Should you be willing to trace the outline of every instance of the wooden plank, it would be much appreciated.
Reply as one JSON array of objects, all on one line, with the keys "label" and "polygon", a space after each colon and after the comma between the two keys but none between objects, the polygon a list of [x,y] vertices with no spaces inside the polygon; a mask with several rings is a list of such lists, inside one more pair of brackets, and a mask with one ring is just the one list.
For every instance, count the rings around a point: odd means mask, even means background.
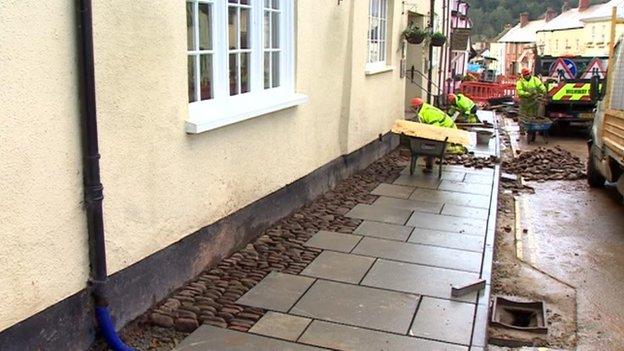
[{"label": "wooden plank", "polygon": [[624,111],[610,109],[605,112],[605,117],[611,117],[624,120]]},{"label": "wooden plank", "polygon": [[408,136],[415,137],[438,141],[444,141],[448,136],[448,142],[467,146],[471,146],[471,133],[459,129],[440,127],[421,123],[402,120],[397,120],[391,131],[397,134],[403,134]]},{"label": "wooden plank", "polygon": [[624,124],[620,124],[620,125],[613,123],[610,121],[606,121],[605,124],[605,129],[609,129],[609,130],[613,129],[615,130],[612,132],[616,133],[618,129],[619,130],[621,135],[624,135]]},{"label": "wooden plank", "polygon": [[624,145],[616,143],[609,138],[608,137],[604,137],[604,141],[605,145],[617,155],[624,158]]}]

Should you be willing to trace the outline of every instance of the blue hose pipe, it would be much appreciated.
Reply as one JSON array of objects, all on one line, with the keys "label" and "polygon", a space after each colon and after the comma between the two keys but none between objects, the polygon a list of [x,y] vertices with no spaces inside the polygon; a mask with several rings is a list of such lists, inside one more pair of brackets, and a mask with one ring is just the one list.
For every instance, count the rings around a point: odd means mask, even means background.
[{"label": "blue hose pipe", "polygon": [[115,351],[135,351],[133,348],[129,347],[121,340],[116,331],[111,317],[107,307],[96,307],[95,310],[98,323],[100,330],[108,345]]}]

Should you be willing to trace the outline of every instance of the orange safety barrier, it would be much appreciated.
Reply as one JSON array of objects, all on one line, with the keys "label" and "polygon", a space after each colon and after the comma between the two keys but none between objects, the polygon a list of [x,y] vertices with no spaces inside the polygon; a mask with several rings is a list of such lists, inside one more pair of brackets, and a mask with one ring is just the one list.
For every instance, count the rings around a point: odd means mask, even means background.
[{"label": "orange safety barrier", "polygon": [[516,99],[515,83],[513,84],[485,83],[487,82],[463,82],[460,87],[460,91],[472,100],[481,103],[486,103],[489,99],[500,98],[510,96]]},{"label": "orange safety barrier", "polygon": [[511,84],[515,84],[518,78],[519,77],[513,76],[503,76],[501,75],[497,77],[497,82],[500,84],[505,84],[503,85]]}]

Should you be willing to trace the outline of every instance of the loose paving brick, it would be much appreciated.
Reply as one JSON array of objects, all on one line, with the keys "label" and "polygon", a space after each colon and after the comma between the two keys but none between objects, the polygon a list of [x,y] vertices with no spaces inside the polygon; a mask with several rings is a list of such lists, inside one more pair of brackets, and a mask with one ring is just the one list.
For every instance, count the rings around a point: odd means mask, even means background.
[{"label": "loose paving brick", "polygon": [[410,335],[465,345],[469,345],[472,333],[472,329],[475,312],[475,305],[462,302],[423,297],[417,313],[410,331]]},{"label": "loose paving brick", "polygon": [[467,347],[405,336],[385,333],[361,328],[320,321],[314,321],[302,336],[299,341],[307,344],[339,350],[354,351],[379,351],[383,350],[402,351],[468,351]]},{"label": "loose paving brick", "polygon": [[407,223],[407,225],[418,228],[428,229],[474,235],[485,236],[486,226],[486,221],[481,219],[475,219],[433,214],[419,213],[414,213]]},{"label": "loose paving brick", "polygon": [[450,204],[470,207],[474,207],[488,209],[490,205],[490,196],[474,195],[447,191],[424,189],[416,189],[409,198],[410,200],[425,201],[443,204]]},{"label": "loose paving brick", "polygon": [[490,184],[486,185],[482,184],[472,184],[463,182],[459,182],[443,180],[439,186],[438,190],[449,191],[463,193],[478,195],[482,195],[486,196],[490,194],[492,190],[492,185]]},{"label": "loose paving brick", "polygon": [[278,350],[283,351],[319,351],[324,349],[311,346],[303,345],[262,336],[204,325],[198,329],[181,343],[176,349],[178,351],[205,351],[209,350],[230,351],[274,351]]},{"label": "loose paving brick", "polygon": [[415,189],[414,187],[405,186],[390,184],[382,183],[375,189],[370,194],[380,196],[385,196],[395,198],[408,199]]},{"label": "loose paving brick", "polygon": [[298,276],[287,274],[272,272],[257,285],[239,299],[236,303],[242,305],[264,308],[265,309],[283,312],[287,312],[304,293],[310,286],[314,282],[313,278]]},{"label": "loose paving brick", "polygon": [[252,333],[268,336],[291,341],[296,341],[306,328],[312,321],[311,319],[269,311],[249,330]]},{"label": "loose paving brick", "polygon": [[364,236],[376,237],[391,240],[402,241],[406,241],[412,233],[413,227],[398,225],[369,221],[363,221],[356,229],[353,233]]},{"label": "loose paving brick", "polygon": [[406,334],[418,303],[418,296],[347,284],[321,280],[317,281],[292,309],[290,313],[295,315],[367,328],[395,333]]},{"label": "loose paving brick", "polygon": [[419,244],[437,246],[481,253],[484,248],[484,238],[478,236],[432,230],[419,228],[415,228],[407,241],[412,243]]},{"label": "loose paving brick", "polygon": [[324,251],[307,267],[302,271],[302,275],[356,284],[360,282],[375,260],[374,258],[355,255],[329,251]]},{"label": "loose paving brick", "polygon": [[390,289],[404,292],[474,303],[476,302],[477,293],[476,292],[457,298],[451,297],[451,285],[458,284],[469,283],[479,278],[478,274],[447,269],[391,261],[380,259],[373,266],[362,282],[362,285]]},{"label": "loose paving brick", "polygon": [[362,238],[361,236],[334,232],[323,231],[319,231],[304,244],[307,246],[322,249],[345,252],[350,252]]},{"label": "loose paving brick", "polygon": [[412,211],[390,207],[366,205],[362,204],[359,204],[345,215],[348,217],[380,222],[403,225],[411,215]]},{"label": "loose paving brick", "polygon": [[481,254],[479,253],[446,248],[399,242],[367,237],[362,240],[354,250],[353,253],[358,254],[386,259],[453,269],[472,272],[479,272],[481,265]]},{"label": "loose paving brick", "polygon": [[449,204],[445,204],[442,210],[441,214],[445,215],[461,217],[469,218],[473,218],[485,220],[489,218],[489,209],[474,208],[463,206]]},{"label": "loose paving brick", "polygon": [[382,196],[374,202],[374,206],[394,207],[395,208],[402,209],[419,212],[432,213],[438,214],[442,209],[440,205],[432,202],[410,200],[385,197]]}]

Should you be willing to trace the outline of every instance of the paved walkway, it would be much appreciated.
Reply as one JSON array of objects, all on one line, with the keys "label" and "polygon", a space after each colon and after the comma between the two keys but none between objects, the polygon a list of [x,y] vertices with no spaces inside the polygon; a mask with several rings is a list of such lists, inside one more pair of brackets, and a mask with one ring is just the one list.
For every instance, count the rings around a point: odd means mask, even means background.
[{"label": "paved walkway", "polygon": [[[419,171],[412,177],[406,169],[393,184],[382,184],[371,193],[380,197],[371,205],[358,204],[346,216],[364,220],[352,235],[322,231],[313,236],[305,245],[322,249],[322,253],[299,275],[273,272],[238,300],[237,304],[263,308],[269,311],[249,332],[245,333],[204,325],[188,337],[177,349],[186,351],[213,350],[241,351],[258,350],[412,350],[482,350],[485,345],[489,291],[496,210],[497,171],[490,169],[469,169],[459,166],[445,166],[441,181],[435,175],[424,175]],[[451,286],[475,281],[481,277],[488,280],[488,288],[479,294],[474,293],[458,298],[451,297]]]}]

